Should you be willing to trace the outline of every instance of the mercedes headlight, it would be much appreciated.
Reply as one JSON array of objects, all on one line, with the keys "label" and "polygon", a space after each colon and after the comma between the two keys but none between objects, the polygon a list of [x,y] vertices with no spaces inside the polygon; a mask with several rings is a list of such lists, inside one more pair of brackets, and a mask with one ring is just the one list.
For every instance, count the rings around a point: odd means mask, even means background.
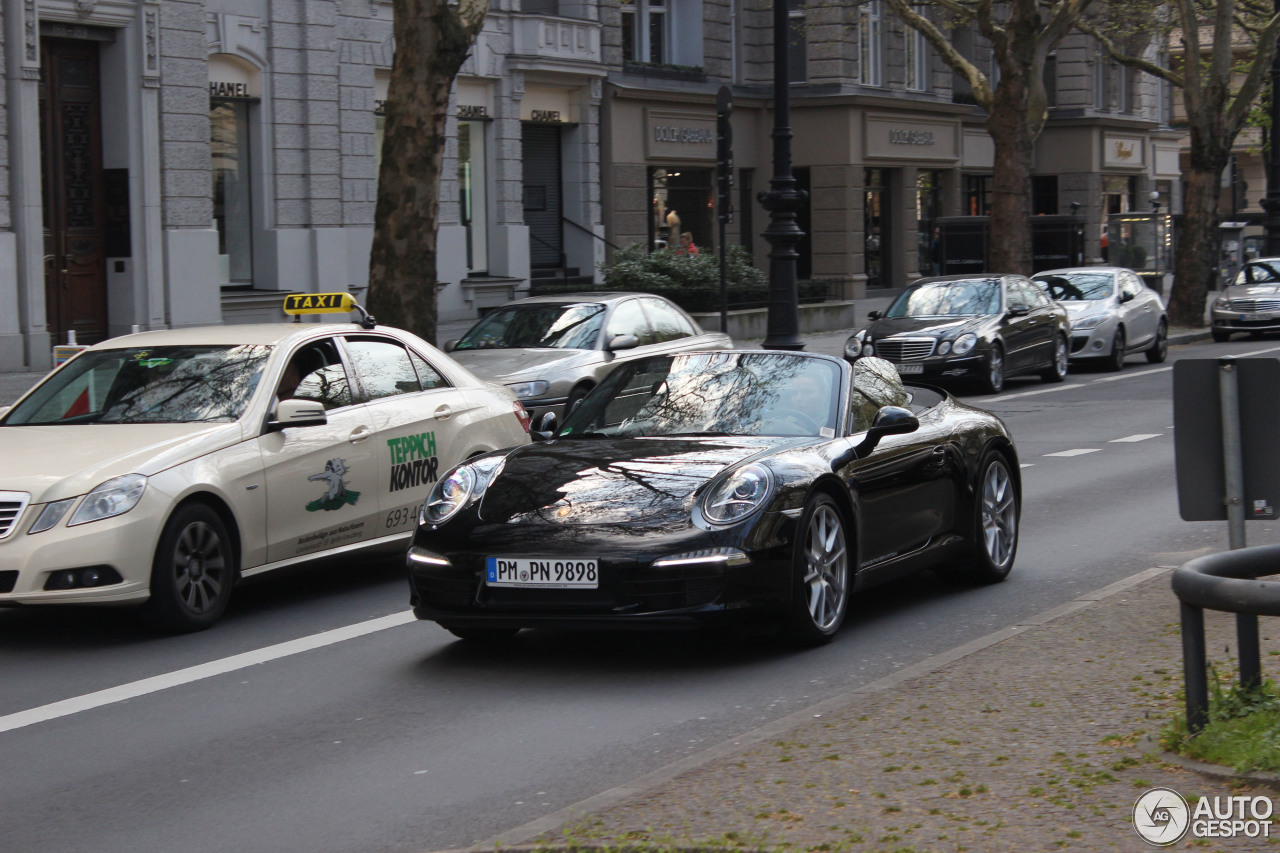
[{"label": "mercedes headlight", "polygon": [[1074,330],[1090,330],[1096,328],[1108,319],[1106,315],[1095,315],[1078,319],[1073,321],[1071,327]]},{"label": "mercedes headlight", "polygon": [[542,380],[536,380],[524,382],[507,384],[507,387],[520,399],[531,399],[541,397],[545,395],[549,388],[549,382]]},{"label": "mercedes headlight", "polygon": [[715,483],[708,491],[702,501],[702,513],[708,521],[718,524],[734,523],[748,516],[763,506],[773,490],[773,475],[767,467],[757,463],[751,463],[735,470]]},{"label": "mercedes headlight", "polygon": [[106,481],[91,491],[83,500],[69,521],[67,526],[72,526],[104,519],[124,514],[136,506],[145,491],[147,480],[145,476],[137,474],[129,474]]},{"label": "mercedes headlight", "polygon": [[1230,310],[1230,300],[1225,297],[1218,297],[1212,304],[1212,308],[1219,310]]},{"label": "mercedes headlight", "polygon": [[977,344],[978,339],[976,334],[972,333],[966,333],[959,336],[952,345],[952,354],[958,356],[962,356],[967,354],[973,350]]},{"label": "mercedes headlight", "polygon": [[847,339],[844,351],[845,357],[849,359],[854,360],[867,353],[863,351],[867,331],[864,329],[858,331]]}]

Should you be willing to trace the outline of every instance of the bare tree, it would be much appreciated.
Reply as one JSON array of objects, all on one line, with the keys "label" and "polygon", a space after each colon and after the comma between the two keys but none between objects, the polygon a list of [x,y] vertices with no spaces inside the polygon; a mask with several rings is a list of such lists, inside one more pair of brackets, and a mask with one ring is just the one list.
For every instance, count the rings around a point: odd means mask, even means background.
[{"label": "bare tree", "polygon": [[438,206],[448,102],[452,85],[486,19],[489,0],[393,0],[395,51],[386,107],[386,117],[369,273],[368,310],[381,322],[404,328],[434,342],[437,322],[436,291]]},{"label": "bare tree", "polygon": [[[933,0],[923,3],[906,0],[886,0],[906,25],[920,32],[946,62],[969,83],[976,103],[987,112],[986,127],[993,141],[995,162],[990,219],[990,268],[999,272],[1028,274],[1032,272],[1030,184],[1034,144],[1046,122],[1048,100],[1043,79],[1046,58],[1073,29],[1093,0],[1008,0],[999,4],[989,0]],[[999,69],[998,81],[993,87],[988,76],[953,46],[949,30],[973,24],[988,41]],[[937,9],[937,23],[919,13],[922,6]]]},{"label": "bare tree", "polygon": [[1168,69],[1125,52],[1117,37],[1117,10],[1112,10],[1110,23],[1086,23],[1079,28],[1097,38],[1114,60],[1164,79],[1182,91],[1190,143],[1188,171],[1184,172],[1185,193],[1168,312],[1172,325],[1203,327],[1209,276],[1214,266],[1217,240],[1220,176],[1230,160],[1232,148],[1267,80],[1280,31],[1280,16],[1272,5],[1243,0],[1178,0],[1171,4],[1173,11],[1171,38],[1183,46]]}]

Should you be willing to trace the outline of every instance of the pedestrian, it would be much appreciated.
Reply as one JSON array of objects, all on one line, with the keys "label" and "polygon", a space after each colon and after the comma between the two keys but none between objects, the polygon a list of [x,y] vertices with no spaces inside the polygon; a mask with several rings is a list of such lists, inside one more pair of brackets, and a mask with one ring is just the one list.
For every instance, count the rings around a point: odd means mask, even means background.
[{"label": "pedestrian", "polygon": [[691,232],[681,232],[679,245],[675,250],[676,254],[687,255],[700,255],[699,249],[693,241],[693,236]]}]

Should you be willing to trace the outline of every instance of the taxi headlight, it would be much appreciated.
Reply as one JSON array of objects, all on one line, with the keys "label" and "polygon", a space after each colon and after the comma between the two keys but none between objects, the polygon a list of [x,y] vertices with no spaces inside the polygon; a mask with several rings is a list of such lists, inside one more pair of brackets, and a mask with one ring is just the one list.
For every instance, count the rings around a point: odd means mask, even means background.
[{"label": "taxi headlight", "polygon": [[48,503],[28,531],[28,535],[42,532],[56,525],[75,502],[75,498],[65,499],[65,500]]},{"label": "taxi headlight", "polygon": [[762,506],[773,491],[774,478],[770,470],[761,464],[751,463],[735,470],[715,483],[708,491],[702,501],[702,513],[708,521],[718,524],[734,523],[750,515]]},{"label": "taxi headlight", "polygon": [[526,382],[512,383],[507,385],[519,399],[530,399],[540,397],[545,395],[549,388],[549,382],[540,380]]},{"label": "taxi headlight", "polygon": [[977,336],[973,333],[966,333],[959,336],[952,345],[952,354],[958,356],[962,356],[967,354],[973,350],[977,343]]},{"label": "taxi headlight", "polygon": [[88,493],[68,522],[68,527],[104,519],[124,514],[136,506],[145,491],[147,480],[145,476],[137,474],[129,474],[106,481]]}]

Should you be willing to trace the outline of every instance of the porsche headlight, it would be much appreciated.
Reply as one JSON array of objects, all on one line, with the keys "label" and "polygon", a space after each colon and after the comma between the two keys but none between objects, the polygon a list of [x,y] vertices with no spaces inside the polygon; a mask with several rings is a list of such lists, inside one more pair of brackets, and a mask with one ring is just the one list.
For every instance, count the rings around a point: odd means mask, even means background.
[{"label": "porsche headlight", "polygon": [[1088,330],[1096,328],[1103,323],[1107,319],[1107,315],[1103,314],[1101,315],[1095,315],[1086,317],[1073,321],[1071,326],[1073,330]]},{"label": "porsche headlight", "polygon": [[975,333],[966,333],[959,336],[952,345],[952,353],[957,356],[962,356],[967,354],[975,348],[978,339]]},{"label": "porsche headlight", "polygon": [[420,523],[439,524],[451,518],[483,492],[500,471],[505,463],[505,456],[489,456],[458,465],[438,481],[429,494],[420,511]]},{"label": "porsche headlight", "polygon": [[748,516],[760,508],[772,493],[774,480],[771,471],[761,464],[751,463],[735,470],[715,483],[708,491],[702,501],[702,513],[708,521],[718,524],[734,523]]},{"label": "porsche headlight", "polygon": [[549,388],[549,382],[542,380],[524,382],[507,384],[507,387],[520,399],[531,399],[540,397],[545,395]]},{"label": "porsche headlight", "polygon": [[83,500],[68,522],[68,526],[72,526],[104,519],[124,514],[136,506],[145,491],[147,480],[145,476],[137,474],[129,474],[106,481],[91,491]]}]

